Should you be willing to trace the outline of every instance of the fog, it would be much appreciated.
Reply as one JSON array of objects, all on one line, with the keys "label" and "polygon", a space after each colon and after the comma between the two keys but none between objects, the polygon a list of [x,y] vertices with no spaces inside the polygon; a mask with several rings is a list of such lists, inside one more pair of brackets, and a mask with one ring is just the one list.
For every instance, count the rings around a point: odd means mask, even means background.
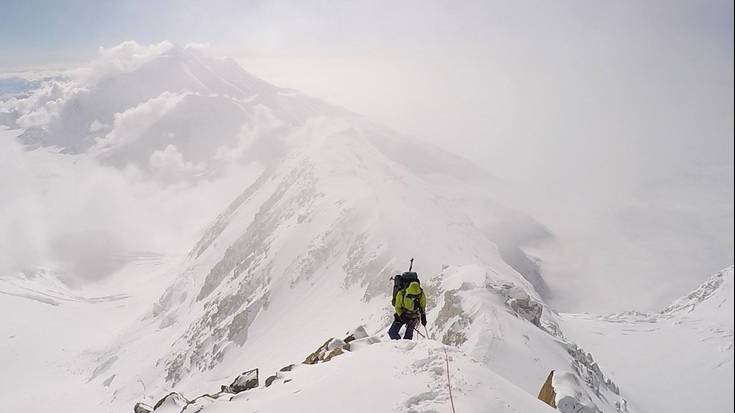
[{"label": "fog", "polygon": [[[59,12],[52,4],[36,8],[18,3],[2,5],[7,24],[0,24],[0,69],[7,72],[67,67],[96,55],[99,46],[111,46],[132,38],[140,42],[208,43],[216,53],[236,57],[247,70],[279,86],[292,87],[355,111],[397,130],[470,159],[515,187],[508,201],[545,223],[555,239],[527,250],[543,259],[542,273],[557,297],[553,304],[562,310],[589,311],[656,310],[733,261],[733,4],[725,1],[519,2],[296,2],[275,4],[231,2],[131,2],[114,5],[80,1]],[[225,199],[229,192],[208,186],[150,187],[95,163],[80,171],[79,185],[101,185],[106,195],[93,199],[70,197],[59,210],[47,207],[55,192],[69,194],[76,189],[50,186],[46,201],[17,206],[34,196],[21,196],[25,179],[38,179],[21,172],[28,162],[15,146],[3,141],[1,214],[6,223],[37,222],[21,232],[31,246],[35,238],[55,239],[53,228],[72,224],[81,231],[127,231],[138,234],[124,240],[128,249],[183,249],[182,243],[205,222],[196,220],[215,196]],[[182,202],[202,202],[202,209],[190,208],[187,217],[172,215],[163,202],[139,203],[162,195],[161,190],[171,191]],[[6,236],[2,249],[17,257],[36,254],[33,248],[14,249],[18,241]],[[106,217],[125,215],[143,218],[136,223],[107,221]],[[176,222],[190,221],[184,236]]]},{"label": "fog", "polygon": [[[245,57],[242,64],[261,76],[326,98],[469,158],[518,187],[517,201],[549,227],[560,243],[533,247],[528,251],[545,259],[544,276],[558,294],[556,304],[561,309],[656,310],[733,261],[733,101],[732,4],[723,2],[617,2],[613,4],[570,2],[546,4],[520,2],[445,6],[434,5],[433,12],[394,9],[387,24],[379,12],[349,27],[360,32],[377,20],[383,43],[368,35],[369,40],[355,40],[350,52],[324,57]],[[612,291],[611,282],[626,286]]]},{"label": "fog", "polygon": [[26,151],[14,138],[18,132],[0,130],[0,230],[0,274],[6,275],[21,271],[31,276],[41,269],[59,274],[63,280],[73,286],[101,279],[135,257],[162,254],[185,254],[194,244],[199,233],[219,211],[221,207],[230,201],[250,172],[245,170],[229,173],[227,178],[215,181],[181,182],[174,184],[144,179],[133,169],[121,170],[100,164],[96,159],[85,155],[59,155],[51,151]]}]

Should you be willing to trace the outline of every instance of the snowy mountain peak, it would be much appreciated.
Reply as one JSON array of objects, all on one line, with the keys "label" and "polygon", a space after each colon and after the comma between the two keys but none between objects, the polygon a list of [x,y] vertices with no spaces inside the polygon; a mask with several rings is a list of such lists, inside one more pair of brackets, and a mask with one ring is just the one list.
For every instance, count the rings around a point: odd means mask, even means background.
[{"label": "snowy mountain peak", "polygon": [[728,268],[724,269],[713,276],[690,293],[678,299],[660,312],[665,315],[672,315],[685,312],[690,313],[695,311],[699,307],[708,302],[712,302],[711,306],[715,307],[723,314],[733,309],[733,265]]}]

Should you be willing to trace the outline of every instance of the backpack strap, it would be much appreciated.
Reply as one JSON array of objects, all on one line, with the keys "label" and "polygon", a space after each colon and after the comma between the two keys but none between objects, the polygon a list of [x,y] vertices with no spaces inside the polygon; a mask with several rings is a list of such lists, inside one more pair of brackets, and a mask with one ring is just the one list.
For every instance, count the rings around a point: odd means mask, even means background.
[{"label": "backpack strap", "polygon": [[420,299],[423,294],[423,290],[418,294],[406,294],[406,289],[402,290],[404,299],[407,298],[411,300],[412,302],[413,311],[403,310],[412,315],[418,316],[423,313],[423,309],[420,304]]}]

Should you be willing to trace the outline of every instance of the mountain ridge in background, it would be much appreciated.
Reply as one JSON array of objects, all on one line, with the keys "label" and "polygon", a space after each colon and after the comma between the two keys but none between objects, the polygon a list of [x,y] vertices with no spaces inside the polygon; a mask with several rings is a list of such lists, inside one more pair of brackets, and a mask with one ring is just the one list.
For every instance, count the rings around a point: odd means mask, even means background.
[{"label": "mountain ridge in background", "polygon": [[[302,360],[327,339],[361,327],[367,334],[356,347],[329,362],[299,367],[285,380],[200,406],[205,413],[257,408],[266,411],[285,411],[299,406],[328,412],[347,402],[354,411],[447,411],[450,402],[441,363],[444,345],[459,368],[451,378],[459,411],[551,411],[535,397],[549,372],[556,370],[557,404],[562,411],[645,413],[663,408],[689,411],[686,403],[667,407],[665,385],[654,394],[639,394],[638,386],[657,379],[653,366],[628,375],[630,366],[609,354],[623,342],[640,352],[650,344],[628,339],[612,318],[558,314],[544,302],[549,292],[534,260],[522,250],[527,242],[554,236],[543,225],[526,214],[502,203],[505,184],[460,158],[402,136],[347,111],[250,76],[230,60],[212,59],[198,49],[164,43],[148,48],[131,42],[104,51],[101,61],[69,80],[49,80],[36,90],[3,101],[1,107],[27,149],[56,147],[56,156],[89,158],[147,185],[185,186],[228,179],[228,201],[211,207],[211,223],[191,243],[186,255],[139,255],[109,276],[76,292],[59,283],[54,268],[18,272],[2,279],[0,303],[4,311],[20,311],[28,322],[9,322],[4,352],[14,377],[31,371],[40,382],[3,380],[8,408],[42,412],[46,403],[58,402],[81,411],[129,411],[137,401],[153,405],[172,390],[190,397],[215,390],[249,368],[258,368],[265,375]],[[705,378],[708,388],[718,394],[732,387],[732,268],[719,275],[723,282],[654,318],[663,328],[650,330],[651,320],[617,316],[655,341],[673,335],[691,339],[690,355],[709,354],[710,341],[720,346],[719,363],[727,369]],[[393,316],[388,304],[392,275],[404,271],[411,256],[429,297],[429,341],[389,342],[383,335]],[[683,330],[687,315],[703,305],[708,309],[700,318],[715,322],[702,342],[699,329]],[[732,399],[708,397],[714,410],[732,404]],[[39,340],[39,329],[57,336],[56,345]],[[185,406],[172,399],[164,408],[181,412]],[[721,307],[706,304],[730,290]],[[404,386],[413,371],[417,381]]]}]

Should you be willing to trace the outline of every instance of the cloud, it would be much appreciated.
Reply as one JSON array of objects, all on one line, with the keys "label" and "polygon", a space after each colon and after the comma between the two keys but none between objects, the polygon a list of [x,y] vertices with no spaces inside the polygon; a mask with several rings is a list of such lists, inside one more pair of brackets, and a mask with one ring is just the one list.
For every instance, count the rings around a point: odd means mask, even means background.
[{"label": "cloud", "polygon": [[[233,166],[231,172],[215,181],[201,180],[195,184],[181,183],[171,185],[143,178],[132,168],[122,170],[100,164],[97,158],[87,155],[68,155],[45,149],[27,151],[14,139],[18,131],[0,130],[0,237],[0,275],[35,271],[42,266],[60,271],[68,282],[87,282],[103,278],[116,269],[122,257],[138,252],[181,253],[187,251],[196,240],[197,235],[242,188],[243,182],[255,176],[253,166],[243,167]],[[174,147],[170,146],[153,157],[152,162],[162,168],[198,168],[196,164],[185,161]]]},{"label": "cloud", "polygon": [[[653,0],[584,4],[580,2],[545,2],[529,8],[519,2],[427,2],[419,15],[407,2],[386,12],[385,6],[356,2],[326,10],[283,10],[277,17],[292,15],[312,24],[273,26],[258,33],[266,39],[243,52],[243,66],[265,79],[325,99],[470,159],[516,186],[506,202],[532,214],[556,234],[564,246],[544,249],[545,275],[557,290],[579,287],[556,307],[568,311],[656,310],[733,261],[733,1],[690,2]],[[334,36],[339,27],[321,24],[337,11],[349,34]]]},{"label": "cloud", "polygon": [[26,96],[16,97],[12,97],[6,100],[0,102],[0,112],[13,113],[16,117],[15,122],[17,126],[22,128],[41,127],[46,125],[54,119],[58,117],[61,110],[68,100],[78,93],[83,93],[85,89],[75,85],[71,82],[63,80],[49,80],[44,82],[36,89]]},{"label": "cloud", "polygon": [[211,50],[211,44],[207,43],[199,43],[193,42],[191,43],[187,43],[184,47],[185,49],[189,49],[201,51],[207,51]]},{"label": "cloud", "polygon": [[[732,2],[715,2],[706,7],[694,2],[610,2],[601,7],[551,4],[532,10],[509,3],[479,2],[425,4],[419,19],[411,4],[392,8],[358,2],[333,8],[266,6],[243,14],[206,7],[197,11],[237,25],[216,28],[217,33],[191,34],[204,28],[176,21],[186,32],[182,39],[204,38],[248,56],[272,57],[270,62],[248,60],[244,67],[281,86],[295,87],[467,157],[516,185],[513,203],[547,225],[564,244],[561,251],[543,250],[551,286],[585,285],[576,292],[590,292],[562,305],[566,310],[625,310],[632,306],[652,310],[683,292],[682,283],[694,286],[712,270],[732,262],[733,117],[732,24]],[[68,93],[81,93],[92,83],[139,67],[170,49],[168,41],[149,46],[127,41],[119,46],[101,49],[97,61],[84,70],[69,73],[72,83],[59,82],[58,87],[72,88],[64,93],[52,90],[12,101],[21,106],[22,125],[42,125],[57,114]],[[144,102],[105,121],[116,130],[100,129],[110,144],[134,140],[167,110],[163,98],[158,106]],[[199,162],[181,141],[170,150],[164,144],[146,149],[139,168],[186,169]],[[247,152],[259,133],[247,125],[240,130],[237,143],[229,141],[218,148],[215,160],[230,162]],[[710,166],[713,171],[690,185],[681,184]],[[647,292],[651,284],[666,294],[654,300]],[[0,121],[7,117],[10,103],[0,103]],[[349,31],[323,23],[338,18]],[[666,199],[652,186],[668,187]],[[689,206],[691,199],[710,200]],[[133,178],[135,168],[129,167],[126,174]],[[378,34],[373,21],[381,21]]]},{"label": "cloud", "polygon": [[163,92],[163,93],[140,104],[115,115],[111,132],[102,138],[98,139],[96,144],[89,150],[94,153],[100,153],[121,145],[132,142],[139,138],[143,133],[177,105],[184,97],[190,94],[189,92],[173,93],[175,92]]},{"label": "cloud", "polygon": [[96,119],[90,124],[88,131],[93,132],[97,132],[107,127],[107,125],[103,124],[103,123]]},{"label": "cloud", "polygon": [[96,256],[87,255],[85,260],[78,259],[71,263],[66,240],[79,239],[81,234],[88,234],[87,238],[98,239],[109,236],[108,250],[118,250],[133,247],[121,237],[113,236],[128,230],[136,231],[131,218],[126,217],[124,211],[132,206],[130,188],[122,175],[83,157],[62,155],[46,150],[26,151],[14,138],[17,132],[1,131],[0,136],[0,176],[5,177],[0,182],[0,192],[4,193],[0,201],[0,249],[4,251],[0,260],[0,273],[30,271],[39,266],[47,266],[69,269],[73,267],[81,278],[95,276],[83,270],[89,263],[111,259],[109,254],[98,250]]},{"label": "cloud", "polygon": [[142,45],[134,41],[125,41],[111,48],[100,47],[98,51],[98,56],[90,66],[70,72],[77,81],[81,83],[96,83],[103,79],[123,73],[131,72],[173,48],[174,46],[171,42],[167,41],[148,45]]},{"label": "cloud", "polygon": [[166,41],[149,45],[141,45],[134,41],[125,41],[118,45],[110,48],[100,47],[97,58],[89,65],[85,67],[66,71],[54,78],[44,81],[30,93],[19,96],[14,96],[0,101],[0,113],[11,113],[15,122],[13,126],[25,129],[36,127],[44,127],[58,117],[67,102],[80,93],[85,93],[99,81],[119,74],[133,71],[174,47],[172,43]]},{"label": "cloud", "polygon": [[254,111],[252,119],[245,125],[241,128],[236,137],[236,142],[234,146],[222,145],[215,152],[213,159],[217,161],[224,161],[233,162],[241,159],[252,146],[255,141],[266,134],[282,126],[283,122],[277,118],[269,108],[263,105],[259,104],[254,106]]},{"label": "cloud", "polygon": [[202,163],[194,163],[184,160],[183,154],[177,149],[175,145],[170,144],[164,149],[155,151],[150,155],[149,163],[154,173],[156,173],[170,176],[174,176],[185,173],[199,172],[204,170],[206,166]]}]

